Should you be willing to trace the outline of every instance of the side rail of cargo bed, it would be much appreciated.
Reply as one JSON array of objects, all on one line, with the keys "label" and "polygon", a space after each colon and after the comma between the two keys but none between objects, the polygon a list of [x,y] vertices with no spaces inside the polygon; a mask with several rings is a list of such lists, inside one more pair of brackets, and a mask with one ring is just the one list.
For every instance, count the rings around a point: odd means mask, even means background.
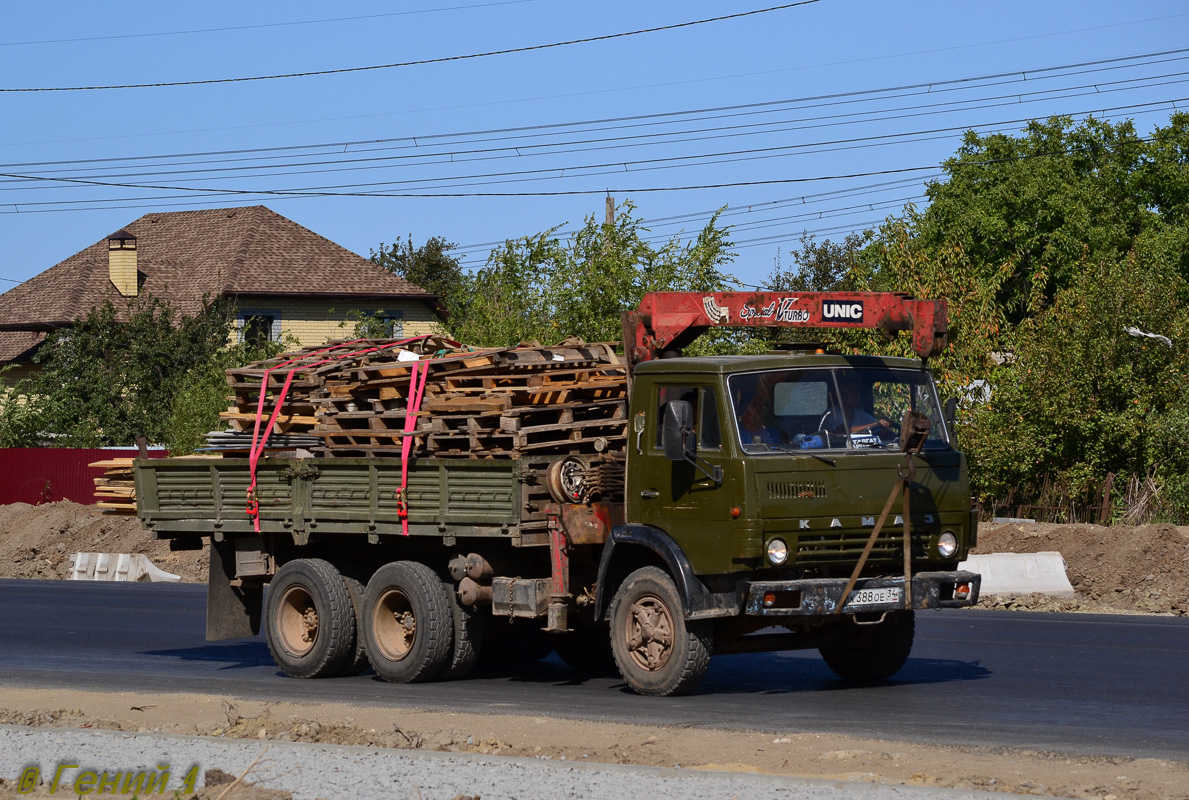
[{"label": "side rail of cargo bed", "polygon": [[[295,545],[306,545],[311,534],[368,534],[371,539],[403,533],[397,506],[402,467],[397,459],[273,459],[262,459],[256,467],[261,533],[292,534]],[[420,459],[410,463],[407,489],[409,534],[450,539],[455,536],[494,536],[518,540],[522,504],[521,467],[517,461],[454,459]],[[138,517],[159,538],[254,534],[253,522],[245,507],[250,476],[248,459],[137,459],[135,473]]]}]

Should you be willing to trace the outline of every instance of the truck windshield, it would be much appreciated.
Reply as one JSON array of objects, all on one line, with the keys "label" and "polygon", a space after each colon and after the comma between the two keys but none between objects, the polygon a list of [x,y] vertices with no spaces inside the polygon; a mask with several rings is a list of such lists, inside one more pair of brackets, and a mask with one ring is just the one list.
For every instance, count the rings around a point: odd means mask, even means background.
[{"label": "truck windshield", "polygon": [[747,454],[829,449],[898,450],[900,422],[906,409],[930,418],[931,427],[925,450],[948,449],[949,442],[933,383],[928,373],[906,369],[880,369],[834,368],[826,369],[796,369],[738,374],[727,378],[740,443]]}]

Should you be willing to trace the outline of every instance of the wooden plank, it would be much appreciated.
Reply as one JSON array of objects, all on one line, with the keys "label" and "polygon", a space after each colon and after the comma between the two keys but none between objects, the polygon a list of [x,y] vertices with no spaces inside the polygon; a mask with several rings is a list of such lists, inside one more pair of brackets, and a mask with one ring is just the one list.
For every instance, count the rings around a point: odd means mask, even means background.
[{"label": "wooden plank", "polygon": [[447,413],[465,411],[473,411],[477,412],[506,409],[512,407],[512,398],[507,395],[497,395],[488,397],[458,397],[452,396],[425,398],[422,408],[428,412],[436,412]]},{"label": "wooden plank", "polygon": [[[314,426],[318,421],[317,416],[281,413],[276,417],[277,424]],[[221,420],[228,421],[255,422],[258,417],[255,413],[226,411],[219,414]],[[271,415],[271,411],[263,415],[262,422],[267,422]]]}]

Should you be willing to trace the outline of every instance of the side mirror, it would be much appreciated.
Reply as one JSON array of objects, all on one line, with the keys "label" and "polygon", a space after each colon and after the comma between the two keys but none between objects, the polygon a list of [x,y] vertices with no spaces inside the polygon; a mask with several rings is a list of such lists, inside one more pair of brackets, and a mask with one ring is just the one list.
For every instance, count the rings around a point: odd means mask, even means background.
[{"label": "side mirror", "polygon": [[957,404],[957,398],[951,397],[945,401],[943,412],[944,419],[950,432],[953,433],[955,424]]},{"label": "side mirror", "polygon": [[671,401],[664,406],[662,426],[662,445],[666,458],[672,461],[684,461],[696,454],[696,445],[693,434],[693,412],[689,401]]}]

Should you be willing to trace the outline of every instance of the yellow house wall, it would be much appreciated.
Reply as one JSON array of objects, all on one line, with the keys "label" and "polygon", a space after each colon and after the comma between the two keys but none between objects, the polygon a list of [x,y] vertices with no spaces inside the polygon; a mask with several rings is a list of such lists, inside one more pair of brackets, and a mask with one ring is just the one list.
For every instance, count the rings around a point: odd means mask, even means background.
[{"label": "yellow house wall", "polygon": [[[20,380],[33,377],[40,370],[39,366],[31,364],[18,364],[0,374],[0,394]],[[0,366],[6,366],[1,363]]]},{"label": "yellow house wall", "polygon": [[390,300],[363,302],[337,299],[332,301],[315,298],[240,297],[237,303],[238,313],[255,311],[281,313],[281,337],[293,336],[302,346],[322,344],[331,339],[351,338],[356,321],[349,316],[352,311],[374,312],[379,309],[392,315],[400,311],[404,337],[437,332],[438,318],[426,304],[415,300]]}]

